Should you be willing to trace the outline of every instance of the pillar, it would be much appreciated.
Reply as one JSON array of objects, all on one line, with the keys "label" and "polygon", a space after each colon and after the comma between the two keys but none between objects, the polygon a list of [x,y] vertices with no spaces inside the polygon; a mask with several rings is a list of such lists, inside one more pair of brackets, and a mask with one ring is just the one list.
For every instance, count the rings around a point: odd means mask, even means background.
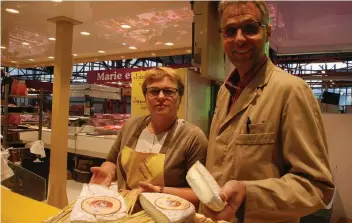
[{"label": "pillar", "polygon": [[53,99],[52,109],[51,134],[51,146],[50,169],[49,178],[48,199],[47,203],[58,208],[62,208],[68,205],[68,201],[66,192],[67,174],[67,163],[68,141],[68,128],[69,106],[70,82],[72,74],[73,61],[72,56],[73,28],[74,25],[80,24],[80,22],[64,17],[56,17],[48,20],[55,23],[56,23],[56,35],[54,67]]}]

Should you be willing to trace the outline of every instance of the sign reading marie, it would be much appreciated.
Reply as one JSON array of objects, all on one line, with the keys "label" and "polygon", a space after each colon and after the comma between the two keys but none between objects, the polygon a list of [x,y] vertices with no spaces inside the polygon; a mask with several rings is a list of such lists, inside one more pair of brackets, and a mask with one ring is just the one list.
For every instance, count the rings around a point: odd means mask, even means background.
[{"label": "sign reading marie", "polygon": [[151,68],[147,68],[144,67],[140,68],[129,68],[113,69],[109,70],[93,71],[88,71],[87,74],[87,82],[91,84],[95,83],[100,84],[102,84],[110,82],[131,82],[132,77],[131,79],[132,74],[130,73],[134,72],[146,70]]},{"label": "sign reading marie", "polygon": [[[90,84],[94,84],[94,83],[98,84],[102,84],[112,82],[131,82],[132,80],[132,72],[144,71],[150,69],[154,68],[152,67],[140,67],[138,68],[128,68],[112,69],[108,70],[92,71],[88,71],[87,74],[87,82]],[[172,65],[169,67],[176,69],[178,68],[189,67],[189,65]]]}]

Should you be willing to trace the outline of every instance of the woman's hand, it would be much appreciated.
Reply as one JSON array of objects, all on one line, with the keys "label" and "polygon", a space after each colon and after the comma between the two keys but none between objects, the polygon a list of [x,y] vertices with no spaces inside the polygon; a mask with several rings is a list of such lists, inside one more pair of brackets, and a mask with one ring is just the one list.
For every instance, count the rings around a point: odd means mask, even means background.
[{"label": "woman's hand", "polygon": [[90,169],[93,174],[92,179],[91,177],[90,183],[95,184],[103,185],[104,186],[108,187],[111,185],[112,179],[112,173],[111,173],[107,170],[101,167],[91,167],[91,169]]},{"label": "woman's hand", "polygon": [[152,184],[144,182],[141,181],[140,183],[139,181],[139,185],[142,190],[142,192],[160,192],[160,187],[158,186],[156,186]]}]

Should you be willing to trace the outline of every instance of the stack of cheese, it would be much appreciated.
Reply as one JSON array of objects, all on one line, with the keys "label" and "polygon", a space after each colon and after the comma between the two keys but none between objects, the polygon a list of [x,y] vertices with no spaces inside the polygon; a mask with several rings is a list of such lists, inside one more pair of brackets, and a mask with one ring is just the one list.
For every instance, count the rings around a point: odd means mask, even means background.
[{"label": "stack of cheese", "polygon": [[221,199],[220,194],[221,189],[213,177],[198,160],[189,170],[186,175],[186,179],[188,183],[195,193],[201,202],[203,203],[211,209],[215,211],[220,211],[224,209],[227,203]]},{"label": "stack of cheese", "polygon": [[73,209],[70,216],[70,222],[76,223],[97,222],[104,222],[115,221],[119,219],[124,218],[127,214],[125,202],[122,196],[115,190],[109,190],[109,188],[94,184],[85,184],[78,199],[77,200]]},{"label": "stack of cheese", "polygon": [[185,223],[194,221],[195,213],[195,207],[188,201],[179,197],[172,195],[160,193],[142,193],[140,196],[140,202],[142,206],[145,211],[155,222],[160,223],[174,223],[185,222]]}]

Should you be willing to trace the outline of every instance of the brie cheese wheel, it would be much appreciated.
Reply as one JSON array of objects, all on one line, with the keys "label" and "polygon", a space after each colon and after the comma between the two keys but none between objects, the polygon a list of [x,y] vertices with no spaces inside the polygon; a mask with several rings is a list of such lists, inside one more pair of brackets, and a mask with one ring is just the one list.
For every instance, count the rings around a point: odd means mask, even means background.
[{"label": "brie cheese wheel", "polygon": [[151,217],[155,222],[160,223],[170,223],[193,222],[194,217],[195,213],[195,208],[193,204],[186,200],[182,198],[172,195],[161,193],[142,193],[140,196],[140,202],[143,208]]},{"label": "brie cheese wheel", "polygon": [[118,199],[111,197],[102,196],[98,196],[96,197],[91,197],[86,199],[82,201],[81,206],[82,210],[83,210],[90,214],[95,215],[109,215],[115,213],[119,211],[121,207],[121,203]]},{"label": "brie cheese wheel", "polygon": [[70,215],[70,222],[73,223],[101,222],[109,222],[118,220],[124,218],[127,214],[126,206],[124,198],[113,188],[112,190],[106,187],[94,184],[84,184],[80,194],[74,206]]},{"label": "brie cheese wheel", "polygon": [[186,179],[188,183],[202,203],[203,203],[208,207],[213,210],[218,212],[224,209],[228,202],[225,202],[221,199],[220,194],[221,189],[220,187],[213,177],[201,163],[198,160],[189,170],[186,175]]}]

